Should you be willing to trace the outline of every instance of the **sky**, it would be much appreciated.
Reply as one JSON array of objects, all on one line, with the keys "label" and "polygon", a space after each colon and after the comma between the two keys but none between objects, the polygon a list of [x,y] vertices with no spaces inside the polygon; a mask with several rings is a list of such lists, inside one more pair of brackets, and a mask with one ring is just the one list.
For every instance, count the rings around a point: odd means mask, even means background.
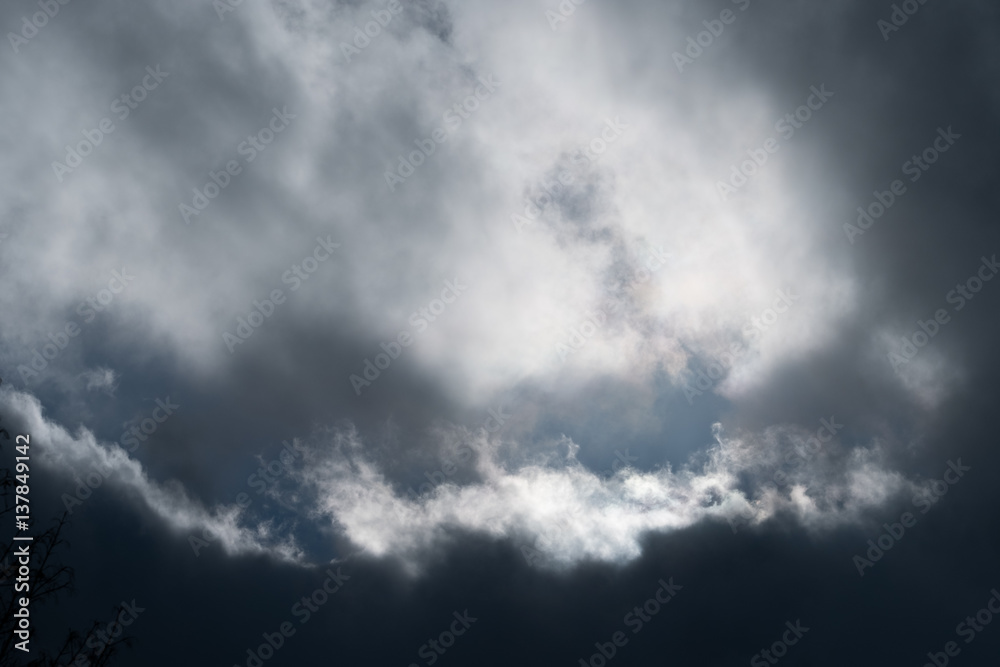
[{"label": "sky", "polygon": [[[995,221],[1000,10],[991,2],[729,1],[232,0],[155,2],[18,0],[0,6],[6,44],[0,47],[0,426],[31,437],[33,532],[69,512],[62,560],[75,571],[75,593],[33,608],[31,658],[52,650],[70,629],[110,623],[120,602],[135,610],[119,665],[484,665],[989,664],[1000,648],[997,507],[996,389],[1000,235]],[[13,467],[14,442],[2,442],[3,467]]]}]

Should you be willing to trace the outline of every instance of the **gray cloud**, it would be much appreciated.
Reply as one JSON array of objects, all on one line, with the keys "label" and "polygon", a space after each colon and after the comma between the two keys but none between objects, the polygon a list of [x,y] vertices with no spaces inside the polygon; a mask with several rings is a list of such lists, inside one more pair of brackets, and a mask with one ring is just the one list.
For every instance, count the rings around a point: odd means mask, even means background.
[{"label": "gray cloud", "polygon": [[[993,393],[996,286],[986,281],[974,298],[949,299],[999,248],[995,224],[996,10],[987,2],[925,4],[885,40],[892,3],[584,2],[551,28],[559,3],[403,3],[303,0],[239,4],[220,16],[211,3],[127,3],[68,3],[29,39],[4,53],[0,249],[0,369],[7,384],[2,413],[50,443],[42,460],[60,490],[80,467],[109,466],[117,507],[95,498],[93,513],[132,511],[182,547],[191,531],[221,530],[228,564],[271,555],[298,574],[335,556],[368,568],[420,572],[426,587],[447,587],[438,568],[468,552],[501,569],[541,538],[548,559],[566,570],[525,576],[590,576],[589,567],[646,568],[652,554],[716,546],[727,519],[741,522],[735,550],[806,549],[797,539],[826,540],[831,554],[907,502],[953,457],[992,461],[986,411]],[[294,439],[310,451],[246,512],[233,505],[249,477]],[[113,444],[166,395],[185,406],[133,453]],[[844,233],[898,178],[907,188],[861,235]],[[950,318],[909,361],[892,358],[940,308]],[[941,127],[962,136],[915,180],[912,159],[932,145]],[[675,60],[725,9],[735,17],[679,72]],[[845,427],[813,457],[799,457],[820,422],[834,415]],[[476,453],[418,498],[408,495],[462,451]],[[0,7],[0,23],[16,33],[36,3]],[[790,123],[818,86],[833,93],[820,107]],[[447,280],[469,285],[451,304],[439,300]],[[747,176],[724,201],[718,193],[736,168]],[[483,428],[501,405],[510,416],[497,432]],[[634,467],[604,474],[628,450]],[[795,295],[786,311],[774,305],[778,292]],[[338,245],[326,260],[313,253],[324,242]],[[745,166],[768,145],[766,163]]]}]

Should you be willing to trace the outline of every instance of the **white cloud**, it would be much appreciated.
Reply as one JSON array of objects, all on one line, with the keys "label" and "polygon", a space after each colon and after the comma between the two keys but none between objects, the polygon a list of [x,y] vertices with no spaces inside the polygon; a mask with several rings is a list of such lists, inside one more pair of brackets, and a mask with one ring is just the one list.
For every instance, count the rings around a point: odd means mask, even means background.
[{"label": "white cloud", "polygon": [[[499,451],[500,444],[481,431],[471,443],[478,453],[476,469],[482,480],[462,485],[443,483],[418,501],[397,495],[377,465],[367,458],[355,432],[340,432],[311,455],[312,460],[298,474],[300,481],[315,493],[315,518],[335,524],[354,544],[373,555],[399,557],[416,569],[454,529],[475,531],[532,545],[541,537],[553,561],[567,565],[591,558],[620,562],[639,556],[641,536],[648,531],[667,532],[712,519],[758,523],[786,511],[811,528],[823,529],[858,520],[864,510],[876,507],[910,485],[901,474],[885,468],[879,445],[851,450],[840,464],[830,463],[835,454],[819,456],[812,464],[792,472],[785,492],[764,484],[773,469],[782,467],[776,443],[784,437],[800,448],[810,434],[789,426],[773,427],[760,436],[725,437],[719,426],[705,462],[651,471],[623,470],[603,480],[575,460],[576,446],[569,441],[565,456],[537,456],[536,462],[516,466],[506,465]],[[752,483],[749,490],[742,488],[747,474]],[[455,432],[454,437],[469,437],[469,432]]]},{"label": "white cloud", "polygon": [[[541,539],[553,563],[567,565],[590,559],[622,562],[639,556],[641,536],[647,532],[671,532],[708,519],[760,523],[780,512],[789,512],[809,528],[823,529],[858,520],[864,510],[876,507],[903,490],[918,487],[884,465],[882,445],[845,450],[834,440],[807,465],[790,469],[785,492],[765,483],[773,470],[781,467],[780,441],[801,449],[810,434],[791,426],[773,426],[764,433],[726,437],[717,424],[714,442],[700,462],[650,471],[624,469],[604,480],[576,461],[577,446],[565,437],[548,448],[512,456],[502,450],[512,445],[490,437],[484,430],[441,429],[441,438],[466,441],[476,453],[474,468],[480,480],[465,484],[442,483],[420,499],[402,497],[367,453],[355,430],[331,430],[317,437],[302,466],[291,472],[288,485],[272,491],[320,529],[333,527],[359,549],[373,556],[398,558],[416,572],[454,530],[474,531],[532,546]],[[289,562],[307,562],[308,556],[285,526],[245,517],[234,503],[208,508],[189,497],[180,482],[151,480],[141,465],[115,444],[100,443],[82,427],[75,436],[43,417],[41,404],[31,395],[8,391],[0,395],[4,414],[17,414],[32,437],[33,457],[69,478],[105,469],[109,485],[140,501],[178,535],[211,533],[230,555],[264,553]]]},{"label": "white cloud", "polygon": [[240,524],[240,508],[234,504],[207,509],[204,505],[190,498],[178,481],[159,482],[149,478],[142,465],[116,444],[99,442],[90,431],[81,427],[75,435],[44,417],[40,402],[34,397],[21,392],[5,391],[0,394],[0,405],[5,416],[16,421],[13,415],[23,421],[24,432],[30,435],[31,453],[33,460],[73,480],[63,498],[66,508],[76,512],[80,498],[75,496],[77,487],[92,474],[95,481],[102,476],[107,480],[94,484],[99,489],[106,485],[114,487],[124,495],[139,501],[176,533],[195,533],[200,537],[206,530],[230,555],[266,553],[282,560],[297,562],[303,558],[302,552],[287,535],[276,536],[267,521],[250,529]]}]

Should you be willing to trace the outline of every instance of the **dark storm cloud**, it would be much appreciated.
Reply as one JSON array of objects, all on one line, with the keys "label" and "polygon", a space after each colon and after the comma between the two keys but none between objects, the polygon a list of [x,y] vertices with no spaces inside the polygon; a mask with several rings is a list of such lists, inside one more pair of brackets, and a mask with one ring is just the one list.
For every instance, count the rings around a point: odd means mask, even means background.
[{"label": "dark storm cloud", "polygon": [[[210,5],[67,4],[10,62],[3,88],[40,104],[35,112],[11,103],[3,246],[5,271],[4,379],[20,388],[18,369],[124,261],[138,281],[32,384],[52,429],[52,467],[32,490],[48,515],[61,510],[82,469],[111,452],[75,429],[84,424],[102,443],[115,443],[168,396],[182,406],[131,454],[147,481],[127,461],[74,512],[68,561],[76,568],[80,596],[37,616],[40,629],[100,615],[124,598],[147,608],[132,629],[140,663],[242,664],[285,621],[297,630],[267,663],[428,664],[421,651],[466,611],[477,620],[439,658],[441,664],[579,664],[625,633],[608,664],[747,663],[799,621],[809,630],[787,652],[787,664],[919,664],[954,639],[969,665],[995,654],[1000,630],[988,625],[971,645],[955,635],[955,625],[981,608],[996,585],[995,446],[997,283],[988,282],[959,309],[948,297],[1000,249],[995,223],[996,11],[989,3],[925,4],[885,40],[892,3],[582,3],[553,31],[541,6],[412,4],[348,64],[338,46],[382,4],[282,3],[277,24],[269,6],[244,3],[220,20]],[[158,62],[170,75],[98,151],[59,185],[50,166]],[[685,369],[706,370],[784,283],[803,299],[692,403],[684,398]],[[189,226],[178,212],[270,117],[285,106],[298,117]],[[763,142],[823,84],[834,93],[727,202],[712,208],[703,196]],[[503,84],[394,192],[383,177],[494,69]],[[563,331],[624,284],[628,308],[561,366],[540,321],[558,305]],[[458,274],[472,287],[359,394],[350,382]],[[586,169],[567,159],[617,107],[633,129]],[[258,496],[246,479],[295,438],[310,452],[280,475],[274,496]],[[277,287],[288,300],[230,354],[221,338]],[[654,297],[635,286],[640,239],[673,252]],[[293,293],[281,277],[327,234],[342,247]],[[672,57],[726,8],[737,18],[681,73]],[[576,176],[519,235],[509,221],[568,168]],[[897,371],[890,356],[941,308],[950,320]],[[303,624],[293,605],[322,587],[330,567],[351,577]],[[917,519],[860,577],[856,561],[907,511]],[[898,178],[907,189],[862,235],[844,232]],[[916,181],[904,166],[940,137],[939,128],[962,135]],[[972,468],[924,514],[916,500],[959,459]],[[654,598],[662,579],[684,587],[635,632],[636,607]],[[5,395],[4,426],[43,428],[27,403]],[[844,427],[800,466],[795,457],[825,418]],[[215,542],[196,555],[189,539],[207,525],[227,531],[233,554]],[[215,512],[244,491],[255,501],[243,520],[225,525]],[[546,145],[527,170],[504,151]],[[0,9],[0,24],[16,27],[34,4]],[[512,417],[494,434],[486,417],[502,401]],[[405,493],[436,474],[448,478],[415,501]],[[464,443],[476,453],[453,473],[441,472]],[[633,469],[596,482],[627,451]],[[296,564],[277,561],[292,539],[304,551]],[[528,288],[509,276],[528,266],[540,276]],[[743,284],[761,288],[758,294],[711,296]],[[673,210],[655,208],[657,191],[675,194]],[[558,108],[561,99],[592,103],[585,113]],[[370,497],[393,509],[368,516]],[[484,32],[477,13],[496,17]]]}]

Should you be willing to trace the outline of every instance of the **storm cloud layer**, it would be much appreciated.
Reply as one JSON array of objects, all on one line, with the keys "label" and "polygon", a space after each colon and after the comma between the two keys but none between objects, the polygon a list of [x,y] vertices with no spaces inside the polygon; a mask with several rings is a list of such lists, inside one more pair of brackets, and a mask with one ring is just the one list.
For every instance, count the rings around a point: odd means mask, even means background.
[{"label": "storm cloud layer", "polygon": [[0,420],[33,440],[35,520],[70,511],[68,563],[76,570],[78,595],[34,618],[39,651],[125,598],[145,606],[122,664],[317,664],[746,664],[924,664],[954,640],[953,662],[985,665],[1000,645],[1000,629],[966,624],[998,588],[995,453],[997,258],[998,11],[990,2],[626,2],[250,1],[5,4],[0,242]]}]

